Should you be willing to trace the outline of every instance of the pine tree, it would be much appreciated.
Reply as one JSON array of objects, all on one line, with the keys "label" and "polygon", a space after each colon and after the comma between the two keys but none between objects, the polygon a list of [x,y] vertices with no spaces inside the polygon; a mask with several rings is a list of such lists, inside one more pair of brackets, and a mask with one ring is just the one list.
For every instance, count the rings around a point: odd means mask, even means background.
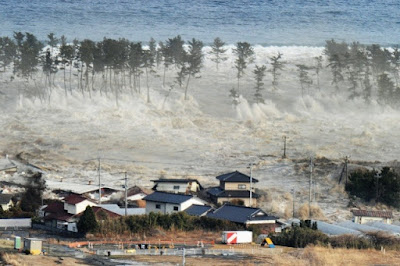
[{"label": "pine tree", "polygon": [[315,57],[316,63],[315,67],[315,71],[317,79],[317,84],[318,90],[322,89],[320,87],[320,72],[323,66],[322,65],[322,60],[323,60],[322,56],[317,56],[319,57]]},{"label": "pine tree", "polygon": [[256,65],[254,71],[253,71],[256,83],[255,89],[256,91],[254,96],[257,103],[264,103],[264,101],[261,91],[264,90],[264,85],[263,80],[266,74],[266,67],[265,65],[259,66]]},{"label": "pine tree", "polygon": [[307,66],[302,64],[297,64],[299,65],[296,65],[298,69],[298,75],[301,87],[301,93],[303,98],[305,89],[308,89],[312,83],[313,83],[311,78],[309,77],[308,72],[311,68]]},{"label": "pine tree", "polygon": [[189,85],[190,78],[195,76],[200,73],[201,67],[202,67],[203,57],[203,53],[202,51],[203,47],[203,43],[200,41],[193,38],[192,41],[188,41],[189,47],[189,49],[186,57],[187,61],[187,67],[186,69],[188,77],[187,78],[187,82],[185,90],[185,95],[184,99],[187,100],[187,93]]},{"label": "pine tree", "polygon": [[280,61],[282,59],[282,55],[279,51],[278,54],[279,55],[270,57],[272,67],[270,71],[272,74],[272,84],[274,89],[276,89],[276,87],[278,84],[278,78],[280,74],[279,71],[281,71],[283,69],[284,65],[284,63]]},{"label": "pine tree", "polygon": [[6,67],[10,65],[13,61],[16,55],[16,53],[17,45],[8,37],[0,37],[0,64],[1,62],[0,68],[3,68],[3,72],[7,71],[6,70]]},{"label": "pine tree", "polygon": [[79,232],[81,233],[96,232],[99,226],[97,221],[93,210],[92,207],[88,206],[87,206],[85,210],[81,216],[79,220],[77,225],[78,231]]},{"label": "pine tree", "polygon": [[240,88],[240,79],[244,74],[248,64],[254,61],[253,60],[254,51],[252,47],[249,43],[245,42],[238,42],[235,49],[233,49],[233,52],[237,57],[235,61],[235,67],[237,70],[237,92],[239,92]]},{"label": "pine tree", "polygon": [[227,60],[228,58],[225,54],[227,50],[227,49],[222,48],[225,46],[225,42],[223,42],[218,36],[216,39],[215,37],[213,44],[211,45],[211,49],[212,49],[209,53],[211,56],[211,60],[216,63],[217,72],[219,69],[219,64]]}]

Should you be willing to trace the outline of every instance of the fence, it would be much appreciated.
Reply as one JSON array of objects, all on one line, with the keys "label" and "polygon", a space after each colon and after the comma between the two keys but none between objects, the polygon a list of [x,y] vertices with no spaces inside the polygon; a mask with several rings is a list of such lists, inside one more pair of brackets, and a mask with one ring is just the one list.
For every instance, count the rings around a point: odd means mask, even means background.
[{"label": "fence", "polygon": [[53,227],[48,226],[43,224],[36,223],[32,223],[32,228],[34,229],[38,229],[42,230],[49,231],[55,234],[67,237],[71,237],[78,238],[83,237],[83,234],[74,232],[68,231],[61,229]]},{"label": "fence", "polygon": [[[264,255],[279,254],[284,251],[280,248],[261,248],[257,247],[250,249],[237,249],[233,248],[227,249],[215,249],[199,248],[195,248],[185,249],[185,256],[204,255],[221,255],[225,256],[244,255]],[[183,249],[145,249],[117,250],[97,250],[96,253],[98,255],[113,256],[127,256],[144,255],[148,255],[161,256],[159,255],[168,256],[183,256]]]}]

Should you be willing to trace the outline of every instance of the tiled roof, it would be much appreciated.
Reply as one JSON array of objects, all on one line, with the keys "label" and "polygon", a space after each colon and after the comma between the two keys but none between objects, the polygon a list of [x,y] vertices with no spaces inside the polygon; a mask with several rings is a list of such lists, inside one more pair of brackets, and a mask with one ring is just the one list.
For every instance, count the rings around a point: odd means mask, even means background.
[{"label": "tiled roof", "polygon": [[230,205],[226,204],[212,212],[210,212],[205,216],[213,218],[226,220],[237,223],[240,223],[244,224],[248,222],[258,220],[256,221],[269,220],[277,220],[277,217],[269,216],[259,208],[254,208],[242,206]]},{"label": "tiled roof", "polygon": [[393,218],[393,214],[392,211],[379,211],[363,210],[355,209],[350,211],[356,216],[372,217],[387,218]]},{"label": "tiled roof", "polygon": [[[215,177],[219,180],[225,182],[243,182],[250,183],[250,176],[249,176],[237,171],[234,172],[225,174]],[[258,181],[257,179],[253,178],[251,178],[253,183],[257,183]]]},{"label": "tiled roof", "polygon": [[55,220],[64,221],[68,221],[75,216],[72,214],[67,213],[66,211],[62,211],[62,212],[51,213],[43,218],[46,220]]},{"label": "tiled roof", "polygon": [[201,216],[205,214],[213,209],[211,206],[203,205],[193,205],[188,208],[184,210],[184,211],[190,215],[199,216]]},{"label": "tiled roof", "polygon": [[62,202],[51,202],[53,203],[49,203],[43,210],[45,212],[51,213],[55,213],[59,212],[64,211],[64,203]]},{"label": "tiled roof", "polygon": [[159,202],[168,203],[179,204],[184,202],[192,198],[194,196],[190,195],[186,195],[170,193],[156,191],[156,192],[153,193],[143,198],[144,200],[148,201]]},{"label": "tiled roof", "polygon": [[88,199],[79,195],[73,194],[71,194],[65,198],[64,201],[69,204],[74,205],[79,203],[85,200],[89,200]]},{"label": "tiled roof", "polygon": [[13,196],[12,194],[0,194],[0,204],[8,204]]},{"label": "tiled roof", "polygon": [[[104,211],[107,215],[108,217],[112,218],[116,218],[122,216],[118,214],[110,211],[101,207],[95,206],[93,206],[91,207],[93,211],[97,218],[99,218],[99,215],[101,211]],[[75,215],[75,217],[79,217],[84,213],[82,212],[80,213]]]}]

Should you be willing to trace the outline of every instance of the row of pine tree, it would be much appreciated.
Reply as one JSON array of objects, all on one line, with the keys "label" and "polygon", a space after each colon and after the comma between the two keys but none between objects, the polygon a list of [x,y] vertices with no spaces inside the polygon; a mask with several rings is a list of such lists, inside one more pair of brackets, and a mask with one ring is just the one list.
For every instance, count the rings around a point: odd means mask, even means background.
[{"label": "row of pine tree", "polygon": [[[117,106],[121,93],[141,93],[143,82],[145,85],[147,102],[151,102],[149,77],[158,77],[166,88],[166,74],[172,73],[174,84],[169,84],[170,92],[175,85],[183,89],[186,101],[191,78],[200,78],[205,56],[203,42],[195,39],[185,42],[179,35],[158,43],[152,38],[145,47],[141,42],[132,42],[126,39],[114,39],[106,38],[97,42],[87,39],[81,41],[74,39],[69,43],[64,35],[58,38],[51,32],[46,42],[39,41],[36,36],[30,33],[15,32],[13,37],[0,37],[0,66],[4,73],[9,67],[13,73],[11,80],[18,78],[29,84],[24,92],[38,98],[43,102],[50,101],[51,95],[56,85],[56,76],[62,76],[59,86],[63,87],[66,97],[74,91],[79,91],[82,95],[91,97],[94,90],[105,96],[114,95]],[[296,64],[299,87],[302,97],[306,93],[312,93],[311,88],[321,90],[320,77],[322,71],[330,72],[331,82],[335,90],[347,93],[350,99],[363,98],[367,103],[376,98],[380,103],[395,106],[400,102],[399,74],[400,62],[400,52],[398,48],[389,49],[374,45],[365,46],[356,42],[350,44],[328,40],[322,55],[316,57],[308,64]],[[268,58],[270,65],[254,65],[252,72],[254,80],[254,100],[259,103],[264,103],[265,78],[268,71],[271,75],[271,90],[277,90],[287,62],[282,61],[283,55],[279,53]],[[238,42],[232,50],[234,57],[233,65],[236,70],[237,85],[230,90],[230,95],[234,104],[238,104],[241,87],[240,82],[247,69],[255,60],[254,48],[248,42]],[[215,38],[207,57],[214,62],[217,71],[228,58],[227,54],[228,48],[220,38]],[[48,48],[44,49],[46,43]]]}]

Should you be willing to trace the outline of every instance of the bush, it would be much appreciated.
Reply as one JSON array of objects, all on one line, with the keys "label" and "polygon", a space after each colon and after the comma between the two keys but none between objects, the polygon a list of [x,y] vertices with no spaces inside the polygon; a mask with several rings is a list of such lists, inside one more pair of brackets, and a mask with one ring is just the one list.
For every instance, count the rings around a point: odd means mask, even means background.
[{"label": "bush", "polygon": [[343,248],[362,249],[373,248],[373,246],[370,240],[369,239],[365,237],[361,237],[353,235],[342,235],[338,236],[335,236],[330,238],[329,242],[333,248]]},{"label": "bush", "polygon": [[286,230],[279,234],[272,234],[271,239],[275,244],[280,245],[298,248],[303,248],[310,244],[318,245],[326,245],[329,241],[328,236],[317,230],[314,230],[306,226],[302,228],[296,225]]},{"label": "bush", "polygon": [[204,216],[200,217],[195,216],[191,216],[183,212],[179,212],[177,213],[169,214],[151,213],[147,215],[133,216],[129,216],[125,218],[125,222],[129,229],[133,233],[139,233],[148,232],[152,230],[157,228],[161,228],[165,230],[177,229],[182,231],[205,230],[215,231],[230,230],[235,230],[242,229],[245,227],[228,221],[216,219]]}]

